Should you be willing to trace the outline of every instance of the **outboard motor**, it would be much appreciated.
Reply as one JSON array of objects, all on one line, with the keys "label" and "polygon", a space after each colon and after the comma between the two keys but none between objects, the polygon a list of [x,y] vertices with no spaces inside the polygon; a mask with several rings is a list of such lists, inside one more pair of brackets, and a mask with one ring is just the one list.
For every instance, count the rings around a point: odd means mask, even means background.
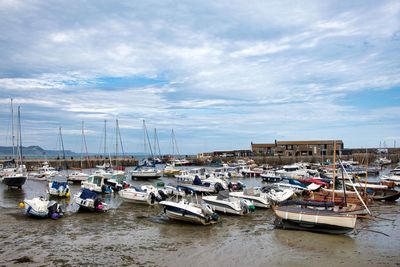
[{"label": "outboard motor", "polygon": [[62,212],[61,208],[58,203],[54,201],[50,201],[48,205],[48,213],[50,218],[56,220],[54,219],[58,219],[62,216]]},{"label": "outboard motor", "polygon": [[152,203],[153,205],[156,200],[157,200],[155,195],[152,191],[150,194],[151,205]]}]

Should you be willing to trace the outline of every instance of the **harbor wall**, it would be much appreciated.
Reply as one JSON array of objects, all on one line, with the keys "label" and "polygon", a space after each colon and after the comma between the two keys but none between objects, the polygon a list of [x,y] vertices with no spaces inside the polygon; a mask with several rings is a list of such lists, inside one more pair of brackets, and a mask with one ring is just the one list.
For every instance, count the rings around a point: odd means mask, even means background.
[{"label": "harbor wall", "polygon": [[[98,165],[103,165],[105,161],[108,163],[111,161],[108,159],[104,160],[104,158],[100,157],[94,157],[87,160],[82,161],[78,158],[76,159],[72,157],[65,160],[56,158],[54,159],[32,158],[25,158],[24,163],[29,171],[34,170],[42,166],[45,161],[47,161],[51,167],[63,169],[67,166],[67,169],[77,169],[84,168],[82,169],[94,168]],[[138,163],[138,159],[131,157],[127,157],[123,158],[112,158],[111,162],[113,166],[121,166],[125,167],[136,166]],[[2,164],[7,160],[0,160],[0,164]]]}]

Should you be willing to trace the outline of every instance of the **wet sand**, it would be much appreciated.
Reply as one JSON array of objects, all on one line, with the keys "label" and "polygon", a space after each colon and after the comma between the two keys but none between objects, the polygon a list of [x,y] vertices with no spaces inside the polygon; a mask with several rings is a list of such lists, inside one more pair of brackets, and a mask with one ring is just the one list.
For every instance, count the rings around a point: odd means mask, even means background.
[{"label": "wet sand", "polygon": [[[210,226],[201,226],[171,221],[162,216],[160,208],[125,203],[117,196],[107,196],[105,200],[111,204],[112,210],[106,213],[76,213],[75,206],[68,206],[66,217],[58,220],[27,218],[17,204],[24,199],[42,195],[45,191],[45,182],[28,180],[21,190],[9,189],[0,183],[0,266],[44,266],[48,265],[63,266],[89,265],[134,266],[329,266],[400,266],[400,203],[376,203],[370,208],[376,216],[387,219],[358,220],[357,225],[358,230],[349,235],[331,235],[275,229],[273,225],[274,216],[272,211],[259,209],[248,216],[239,217],[222,215],[222,223]],[[71,186],[74,193],[79,190],[79,186]]]}]

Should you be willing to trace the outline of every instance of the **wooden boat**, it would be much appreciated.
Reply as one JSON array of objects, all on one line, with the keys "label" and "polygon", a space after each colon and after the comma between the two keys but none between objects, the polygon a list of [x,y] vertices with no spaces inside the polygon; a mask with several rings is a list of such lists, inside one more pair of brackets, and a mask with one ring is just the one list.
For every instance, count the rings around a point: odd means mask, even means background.
[{"label": "wooden boat", "polygon": [[[357,218],[356,215],[353,215],[338,213],[325,208],[334,206],[326,203],[321,203],[319,206],[325,209],[310,208],[306,205],[296,206],[298,205],[291,205],[275,207],[274,210],[276,217],[275,224],[276,226],[284,229],[303,230],[333,234],[345,234],[354,230]],[[315,207],[316,203],[312,206]]]},{"label": "wooden boat", "polygon": [[392,189],[380,189],[378,190],[367,190],[367,193],[371,196],[373,200],[378,201],[395,201],[400,198],[400,191],[399,191]]}]

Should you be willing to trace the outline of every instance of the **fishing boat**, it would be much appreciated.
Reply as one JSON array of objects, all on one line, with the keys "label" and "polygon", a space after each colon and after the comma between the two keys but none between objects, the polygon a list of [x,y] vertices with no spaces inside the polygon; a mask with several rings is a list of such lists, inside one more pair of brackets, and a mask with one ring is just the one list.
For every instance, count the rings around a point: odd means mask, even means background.
[{"label": "fishing boat", "polygon": [[163,210],[165,214],[169,219],[183,221],[193,223],[195,224],[208,225],[216,223],[219,221],[219,215],[214,212],[208,204],[204,203],[193,202],[187,199],[182,198],[181,200],[177,202],[168,200],[162,201],[159,204],[163,206]]},{"label": "fishing boat", "polygon": [[119,195],[124,201],[132,203],[140,204],[155,205],[159,203],[159,202],[167,199],[167,195],[161,190],[159,190],[153,186],[151,185],[143,185],[139,188],[140,187],[130,187],[119,191]]},{"label": "fishing boat", "polygon": [[82,189],[82,191],[77,193],[74,197],[74,202],[79,206],[79,210],[84,211],[88,211],[95,212],[93,211],[103,212],[108,210],[108,205],[104,202],[102,202],[99,196],[96,192],[91,191],[87,189]]},{"label": "fishing boat", "polygon": [[62,210],[60,206],[57,202],[53,201],[50,201],[41,196],[42,197],[36,197],[32,199],[28,200],[29,199],[25,199],[23,205],[21,205],[21,207],[25,207],[25,211],[27,215],[32,217],[39,218],[48,218],[57,219],[63,216],[63,214]]},{"label": "fishing boat", "polygon": [[299,202],[288,205],[281,204],[273,209],[276,216],[275,224],[278,228],[298,230],[305,230],[309,231],[333,234],[345,234],[354,230],[357,218],[356,215],[352,215],[339,213],[326,209],[321,210],[314,207],[333,207],[333,202],[330,206],[326,203],[310,203]]},{"label": "fishing boat", "polygon": [[237,215],[244,215],[255,210],[255,206],[253,205],[251,201],[241,198],[230,197],[229,190],[224,190],[219,192],[217,196],[203,196],[202,198],[206,203],[210,205],[213,210],[215,211],[232,214]]},{"label": "fishing boat", "polygon": [[69,186],[67,182],[51,181],[48,184],[48,192],[50,196],[63,197],[69,197],[70,195],[70,190]]},{"label": "fishing boat", "polygon": [[374,190],[367,190],[367,193],[371,196],[373,200],[378,201],[395,201],[400,198],[400,191],[399,191],[392,189],[376,189]]}]

